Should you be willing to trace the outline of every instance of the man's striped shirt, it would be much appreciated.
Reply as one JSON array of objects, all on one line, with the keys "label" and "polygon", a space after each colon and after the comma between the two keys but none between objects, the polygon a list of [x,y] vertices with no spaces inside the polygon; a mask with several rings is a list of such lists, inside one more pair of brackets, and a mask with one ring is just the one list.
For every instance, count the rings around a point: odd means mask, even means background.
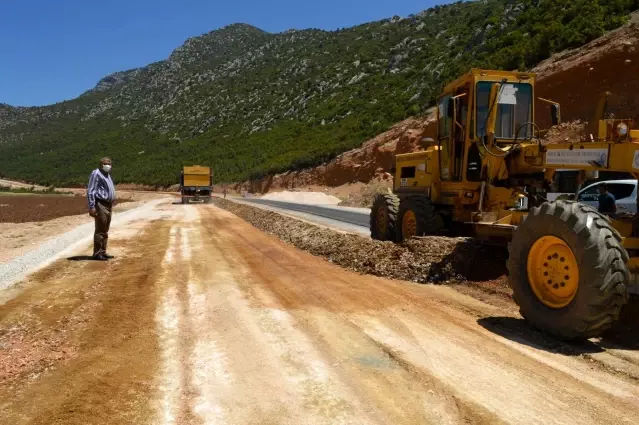
[{"label": "man's striped shirt", "polygon": [[115,198],[115,188],[110,174],[104,175],[98,168],[92,172],[90,177],[87,192],[88,205],[90,209],[95,208],[96,200],[99,200],[111,203]]}]

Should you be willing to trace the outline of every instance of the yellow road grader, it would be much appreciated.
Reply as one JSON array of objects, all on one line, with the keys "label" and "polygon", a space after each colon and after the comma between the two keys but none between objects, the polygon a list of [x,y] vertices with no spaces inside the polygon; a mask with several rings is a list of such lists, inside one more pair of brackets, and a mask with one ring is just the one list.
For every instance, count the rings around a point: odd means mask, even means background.
[{"label": "yellow road grader", "polygon": [[581,180],[596,178],[599,171],[627,172],[639,178],[639,130],[632,130],[633,121],[629,119],[604,119],[605,96],[596,107],[598,120],[591,124],[592,133],[583,139],[547,144],[540,139],[540,131],[535,122],[535,100],[549,104],[553,125],[560,122],[560,105],[547,99],[535,99],[535,75],[527,72],[509,72],[474,69],[447,86],[437,101],[438,140],[424,139],[424,151],[396,156],[393,194],[377,194],[371,213],[371,235],[374,239],[400,242],[410,237],[448,233],[509,242],[508,272],[514,299],[524,317],[534,326],[563,339],[580,339],[598,336],[617,320],[631,293],[638,293],[639,284],[639,220],[635,217],[608,217],[585,205],[569,201],[547,202],[545,198],[557,170],[578,170]]}]

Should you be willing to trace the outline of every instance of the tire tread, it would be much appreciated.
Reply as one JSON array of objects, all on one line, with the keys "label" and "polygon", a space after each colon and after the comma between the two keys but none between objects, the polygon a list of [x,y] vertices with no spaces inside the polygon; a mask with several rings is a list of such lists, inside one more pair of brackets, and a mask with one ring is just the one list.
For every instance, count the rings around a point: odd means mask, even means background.
[{"label": "tire tread", "polygon": [[[535,315],[544,314],[544,308],[531,308],[531,303],[525,298],[531,295],[523,289],[523,285],[529,286],[527,276],[522,276],[520,261],[525,261],[530,247],[524,245],[533,238],[544,236],[538,229],[545,220],[560,219],[576,234],[579,241],[591,243],[584,245],[584,257],[599,259],[595,263],[585,266],[584,269],[591,268],[597,271],[595,278],[587,282],[599,291],[597,296],[592,296],[587,302],[586,314],[582,317],[570,317],[571,325],[559,326],[544,329],[564,339],[577,339],[594,337],[611,327],[619,317],[621,310],[628,300],[627,283],[630,277],[626,264],[629,258],[628,254],[621,244],[622,239],[608,218],[590,207],[575,202],[565,201],[556,201],[544,204],[531,210],[527,220],[518,227],[510,245],[510,255],[508,266],[513,292],[513,299],[520,308],[520,313],[535,325],[545,322]],[[515,282],[516,277],[526,282]],[[585,281],[580,278],[580,286]],[[544,305],[535,298],[536,303]]]},{"label": "tire tread", "polygon": [[[370,215],[369,223],[372,239],[381,240],[386,240],[395,241],[396,233],[396,225],[399,209],[400,200],[397,195],[388,193],[389,194],[380,194],[376,195]],[[388,222],[387,235],[382,236],[377,234],[376,227],[376,212],[381,205],[387,209],[389,224]]]}]

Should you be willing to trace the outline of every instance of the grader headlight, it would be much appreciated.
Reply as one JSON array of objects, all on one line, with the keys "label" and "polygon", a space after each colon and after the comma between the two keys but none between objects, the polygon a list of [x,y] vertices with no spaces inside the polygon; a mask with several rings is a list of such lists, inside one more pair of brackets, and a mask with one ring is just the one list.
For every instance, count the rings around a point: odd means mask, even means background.
[{"label": "grader headlight", "polygon": [[628,126],[627,124],[622,122],[623,123],[619,123],[617,127],[617,131],[620,137],[623,137],[627,136],[628,132]]}]

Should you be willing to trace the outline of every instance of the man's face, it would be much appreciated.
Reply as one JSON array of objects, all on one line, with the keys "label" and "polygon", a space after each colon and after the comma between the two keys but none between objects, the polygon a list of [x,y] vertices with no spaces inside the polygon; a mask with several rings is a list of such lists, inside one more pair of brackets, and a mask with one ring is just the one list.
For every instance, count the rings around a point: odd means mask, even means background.
[{"label": "man's face", "polygon": [[112,166],[111,161],[111,160],[107,158],[103,158],[100,163],[100,167],[101,171],[105,173],[110,174]]},{"label": "man's face", "polygon": [[603,195],[604,194],[606,193],[606,189],[602,186],[599,186],[599,193]]}]

